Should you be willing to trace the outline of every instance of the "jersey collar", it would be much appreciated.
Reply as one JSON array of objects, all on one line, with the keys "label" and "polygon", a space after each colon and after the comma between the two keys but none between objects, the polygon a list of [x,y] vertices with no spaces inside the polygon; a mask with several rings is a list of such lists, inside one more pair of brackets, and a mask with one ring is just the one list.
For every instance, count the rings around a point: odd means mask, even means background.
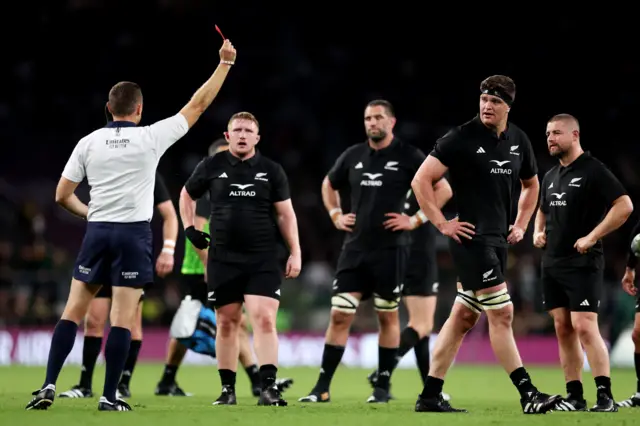
[{"label": "jersey collar", "polygon": [[109,121],[106,125],[105,127],[108,128],[129,127],[136,127],[136,123],[128,121]]},{"label": "jersey collar", "polygon": [[366,142],[369,154],[370,155],[383,155],[387,153],[392,151],[395,147],[399,145],[400,142],[398,138],[394,136],[394,137],[391,142],[388,146],[382,149],[377,150],[372,148],[369,144],[367,140]]},{"label": "jersey collar", "polygon": [[504,132],[499,136],[494,132],[482,123],[479,113],[474,119],[474,121],[477,125],[480,130],[485,132],[497,142],[508,140],[510,139],[510,126],[508,122]]},{"label": "jersey collar", "polygon": [[256,152],[254,156],[247,160],[242,160],[232,155],[228,150],[225,152],[226,156],[227,159],[232,166],[236,166],[239,163],[248,163],[251,167],[255,166],[258,162],[261,156],[260,152],[256,149]]}]

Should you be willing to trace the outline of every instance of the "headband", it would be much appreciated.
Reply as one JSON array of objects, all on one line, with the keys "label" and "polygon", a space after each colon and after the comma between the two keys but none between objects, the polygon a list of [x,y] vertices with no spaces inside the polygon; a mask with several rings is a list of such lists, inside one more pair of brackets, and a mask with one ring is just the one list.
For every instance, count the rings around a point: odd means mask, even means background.
[{"label": "headband", "polygon": [[513,98],[505,91],[502,88],[496,87],[495,88],[487,89],[482,90],[481,94],[486,94],[490,95],[495,96],[503,100],[507,105],[511,106],[513,102]]}]

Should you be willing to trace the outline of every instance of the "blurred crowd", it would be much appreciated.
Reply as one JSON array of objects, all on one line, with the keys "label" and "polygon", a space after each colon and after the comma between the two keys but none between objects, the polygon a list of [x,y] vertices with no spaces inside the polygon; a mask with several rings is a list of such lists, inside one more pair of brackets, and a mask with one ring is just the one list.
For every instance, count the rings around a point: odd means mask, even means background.
[{"label": "blurred crowd", "polygon": [[[635,137],[633,111],[640,110],[638,63],[619,51],[626,51],[625,41],[599,49],[586,23],[576,20],[547,21],[548,31],[532,33],[529,23],[510,28],[500,55],[487,55],[471,29],[451,31],[450,23],[431,20],[426,26],[418,16],[389,15],[383,29],[375,18],[332,15],[319,8],[311,15],[266,5],[247,5],[240,13],[217,2],[159,0],[127,3],[127,14],[103,1],[75,0],[34,5],[18,20],[30,37],[8,46],[1,74],[7,84],[0,93],[0,123],[3,155],[0,159],[0,324],[51,324],[57,320],[66,298],[73,264],[86,225],[55,205],[53,197],[57,180],[75,144],[81,137],[104,124],[104,106],[109,88],[119,80],[133,80],[142,85],[144,101],[143,125],[176,113],[217,65],[220,37],[212,28],[216,22],[238,49],[238,60],[220,94],[201,121],[163,157],[159,166],[176,204],[181,187],[214,138],[220,137],[231,114],[244,109],[255,113],[261,125],[260,151],[282,163],[289,177],[293,202],[298,216],[304,263],[301,277],[284,283],[280,327],[284,330],[323,330],[328,322],[331,282],[343,235],[334,229],[323,207],[320,192],[321,181],[335,159],[347,146],[364,141],[363,112],[366,102],[383,97],[395,105],[398,121],[395,133],[428,153],[439,135],[476,115],[480,80],[494,73],[513,76],[518,90],[510,118],[530,135],[539,163],[541,177],[554,163],[546,151],[545,120],[562,111],[576,115],[582,124],[583,146],[607,164],[626,186],[640,211],[640,176],[637,167],[640,152]],[[552,323],[542,309],[539,281],[539,253],[531,245],[530,230],[525,240],[512,249],[507,275],[516,308],[516,333],[551,333]],[[606,240],[606,299],[601,302],[603,334],[614,334],[630,319],[634,300],[621,294],[619,283],[624,267],[630,223]],[[175,273],[149,290],[144,314],[146,324],[167,324],[179,302],[177,282],[182,251],[177,250]],[[455,278],[445,239],[438,238],[441,297],[436,325],[443,324],[455,294]],[[550,49],[560,38],[571,47],[571,61],[549,68]],[[367,303],[354,328],[367,331],[376,325]],[[84,183],[79,189],[79,198],[88,201],[88,189]],[[158,216],[152,223],[160,236]],[[461,29],[474,21],[457,23]],[[447,212],[455,212],[455,199]],[[182,233],[178,247],[185,245]]]}]

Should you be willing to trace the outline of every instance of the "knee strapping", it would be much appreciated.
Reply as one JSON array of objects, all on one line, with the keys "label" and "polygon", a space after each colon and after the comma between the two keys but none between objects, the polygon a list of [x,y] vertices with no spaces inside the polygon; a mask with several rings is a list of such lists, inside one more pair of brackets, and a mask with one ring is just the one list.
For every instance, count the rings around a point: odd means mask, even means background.
[{"label": "knee strapping", "polygon": [[494,310],[501,309],[512,303],[508,290],[506,288],[490,294],[482,294],[478,295],[474,292],[470,290],[464,291],[459,290],[456,298],[456,302],[463,304],[476,313],[480,313],[487,310]]},{"label": "knee strapping", "polygon": [[400,297],[391,300],[383,299],[378,295],[374,293],[374,307],[376,311],[389,312],[397,311],[399,307]]},{"label": "knee strapping", "polygon": [[351,294],[347,293],[340,293],[333,296],[331,300],[332,308],[334,310],[350,314],[355,314],[357,310],[359,304],[359,300]]}]

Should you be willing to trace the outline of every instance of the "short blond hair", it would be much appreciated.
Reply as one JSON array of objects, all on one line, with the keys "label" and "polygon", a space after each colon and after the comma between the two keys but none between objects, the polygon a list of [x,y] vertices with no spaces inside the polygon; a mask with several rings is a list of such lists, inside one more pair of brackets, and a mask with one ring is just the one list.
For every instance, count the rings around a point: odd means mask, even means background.
[{"label": "short blond hair", "polygon": [[252,113],[248,112],[238,112],[234,114],[233,114],[229,120],[228,125],[229,127],[233,121],[233,120],[238,119],[246,120],[254,122],[258,130],[259,130],[259,123],[255,116]]}]

